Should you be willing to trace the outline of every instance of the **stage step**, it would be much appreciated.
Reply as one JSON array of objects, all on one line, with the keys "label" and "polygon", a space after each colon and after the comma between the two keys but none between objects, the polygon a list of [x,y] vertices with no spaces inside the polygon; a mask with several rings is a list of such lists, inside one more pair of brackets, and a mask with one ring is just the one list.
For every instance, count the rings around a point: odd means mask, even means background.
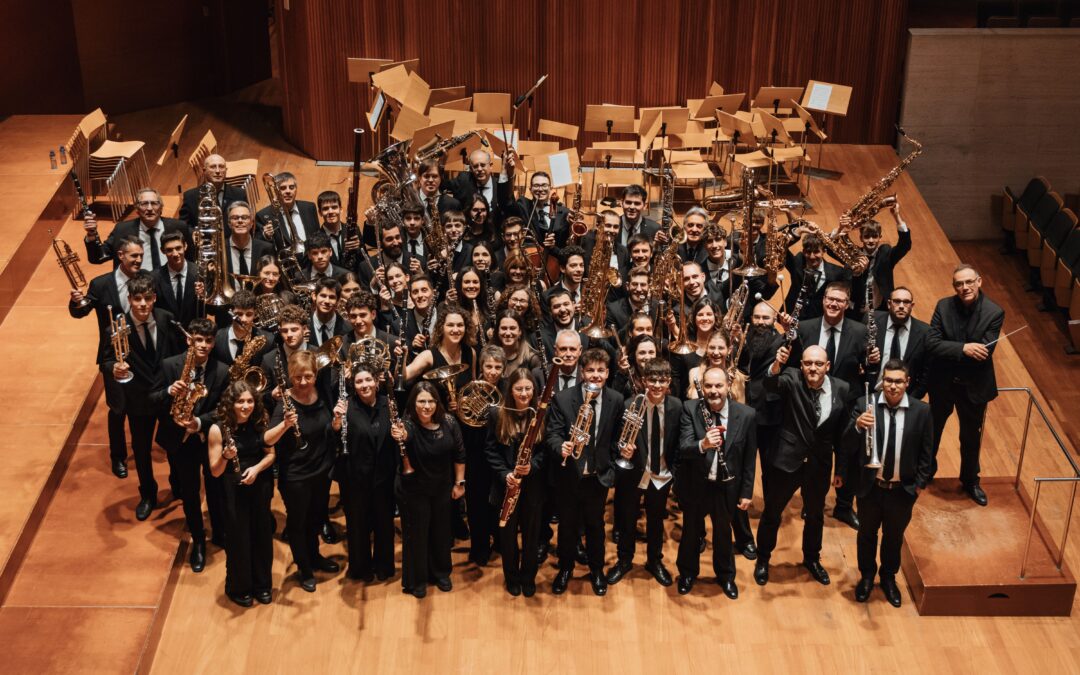
[{"label": "stage step", "polygon": [[988,507],[979,507],[962,491],[958,479],[938,479],[919,497],[903,545],[902,568],[919,613],[934,616],[1069,616],[1077,584],[1066,564],[1059,571],[1054,561],[1057,549],[1045,524],[1037,516],[1024,580],[1019,577],[1030,520],[1030,499],[1021,484],[1020,492],[1014,491],[1012,477],[982,478],[981,484],[988,497]]}]

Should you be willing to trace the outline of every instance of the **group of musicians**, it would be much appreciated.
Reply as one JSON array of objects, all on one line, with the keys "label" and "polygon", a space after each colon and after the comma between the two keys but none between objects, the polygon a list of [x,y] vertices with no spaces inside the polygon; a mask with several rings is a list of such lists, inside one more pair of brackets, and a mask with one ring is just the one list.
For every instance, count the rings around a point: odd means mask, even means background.
[{"label": "group of musicians", "polygon": [[[395,577],[395,517],[400,516],[402,592],[424,598],[429,584],[450,592],[452,540],[469,538],[471,563],[484,567],[498,553],[508,594],[533,596],[540,566],[553,553],[558,565],[550,590],[562,595],[580,564],[597,596],[633,572],[643,507],[644,570],[660,584],[688,594],[701,576],[706,516],[712,521],[712,574],[728,598],[737,598],[736,553],[753,562],[755,583],[766,585],[783,513],[796,490],[802,494],[802,564],[817,583],[831,583],[820,557],[827,494],[835,488],[834,518],[858,530],[859,602],[866,602],[877,579],[888,602],[899,607],[900,545],[918,495],[934,478],[943,427],[955,408],[960,422],[961,482],[972,501],[987,505],[979,480],[979,446],[984,413],[996,390],[992,358],[1004,312],[982,293],[979,271],[962,264],[952,272],[954,295],[938,301],[929,324],[914,318],[914,293],[894,281],[894,269],[912,245],[898,202],[889,210],[897,244],[887,244],[877,219],[860,224],[858,261],[849,267],[826,260],[826,234],[789,214],[784,253],[783,269],[752,276],[768,254],[760,207],[730,232],[700,206],[662,224],[647,217],[648,192],[628,185],[615,203],[597,208],[595,228],[581,236],[581,211],[558,202],[547,173],[530,174],[527,195],[515,199],[512,152],[496,174],[487,150],[471,154],[467,170],[449,182],[436,159],[416,166],[418,188],[383,196],[358,228],[334,191],[303,202],[295,175],[278,173],[273,206],[256,212],[243,192],[224,184],[224,159],[212,154],[203,165],[212,191],[188,190],[178,220],[162,217],[162,196],[149,187],[137,195],[137,215],[102,239],[92,218],[86,220],[86,260],[114,267],[71,296],[72,317],[95,313],[101,333],[96,357],[105,381],[111,469],[119,479],[127,476],[126,418],[139,482],[138,521],[160,506],[151,457],[153,441],[167,452],[171,493],[183,503],[193,572],[205,569],[208,541],[226,551],[226,595],[240,606],[271,602],[274,485],[285,503],[284,529],[302,590],[315,592],[319,575],[339,572],[339,564],[319,550],[340,537],[331,519],[331,482],[339,483],[350,579],[367,582]],[[225,266],[235,283],[226,305],[208,302],[203,255],[207,194],[220,215]],[[654,265],[671,253],[682,297],[658,304]],[[664,562],[665,522],[681,511],[675,580]],[[475,381],[499,393],[479,410],[462,390]],[[601,287],[606,320],[587,304],[597,273],[610,277]],[[605,513],[611,492],[615,563],[607,568]],[[763,504],[756,535],[748,521],[759,469]],[[212,533],[203,524],[203,492]],[[783,307],[769,304],[778,287]]]}]

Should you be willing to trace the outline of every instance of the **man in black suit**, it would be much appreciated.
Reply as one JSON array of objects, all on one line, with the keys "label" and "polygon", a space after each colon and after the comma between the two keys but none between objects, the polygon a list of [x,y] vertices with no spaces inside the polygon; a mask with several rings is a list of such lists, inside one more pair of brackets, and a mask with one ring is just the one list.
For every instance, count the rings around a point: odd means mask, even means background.
[{"label": "man in black suit", "polygon": [[621,461],[631,463],[626,468],[616,459],[617,465],[614,502],[615,529],[621,532],[617,545],[619,561],[606,572],[608,584],[616,584],[632,569],[636,540],[636,526],[643,496],[645,501],[647,552],[645,568],[662,586],[671,586],[672,578],[662,562],[663,556],[664,524],[667,514],[667,500],[677,462],[679,431],[678,421],[682,412],[682,401],[668,393],[671,383],[671,366],[665,359],[655,359],[645,363],[643,370],[645,391],[640,401],[642,421],[635,443],[620,450]]},{"label": "man in black suit", "polygon": [[[777,351],[785,343],[785,335],[776,330],[776,310],[764,300],[753,306],[750,326],[746,338],[746,345],[739,356],[738,369],[750,377],[745,386],[746,404],[752,407],[756,414],[756,436],[761,464],[763,468],[783,419],[783,411],[778,393],[766,390],[764,383]],[[764,470],[761,477],[764,488],[767,476]]]},{"label": "man in black suit", "polygon": [[790,274],[788,291],[784,306],[794,308],[805,277],[810,274],[810,286],[804,301],[799,319],[804,320],[822,316],[822,302],[828,285],[839,281],[848,282],[851,278],[851,272],[845,268],[824,259],[825,249],[820,236],[815,233],[810,233],[802,238],[803,248],[799,254],[793,255],[789,251],[786,255],[785,266]]},{"label": "man in black suit", "polygon": [[[277,387],[276,366],[279,360],[284,370],[290,356],[295,352],[315,348],[308,344],[305,334],[309,325],[309,315],[303,308],[296,305],[287,305],[280,312],[278,318],[278,338],[273,348],[264,354],[260,366],[266,376],[267,382],[263,395],[267,409],[272,409],[280,399],[281,394]],[[322,383],[317,381],[317,385]]]},{"label": "man in black suit", "polygon": [[945,424],[955,408],[958,414],[961,459],[960,480],[965,490],[977,504],[985,507],[987,498],[979,483],[981,435],[987,404],[997,396],[996,380],[992,358],[1004,319],[1004,310],[981,292],[981,276],[973,266],[961,263],[954,271],[952,280],[955,296],[939,300],[930,324],[927,346],[932,360],[928,388],[934,423],[934,459],[930,472],[931,480],[937,472],[937,453]]},{"label": "man in black suit", "polygon": [[549,256],[556,255],[559,248],[565,246],[570,232],[568,217],[569,211],[565,206],[552,199],[551,176],[545,171],[537,171],[530,176],[530,191],[532,199],[523,196],[516,201],[516,211],[532,231],[536,239],[546,250]]},{"label": "man in black suit", "polygon": [[308,326],[310,337],[315,346],[321,346],[334,337],[347,335],[353,329],[337,314],[338,300],[341,294],[341,284],[334,278],[325,277],[318,280],[312,293],[313,303],[313,310]]},{"label": "man in black suit", "polygon": [[647,311],[647,307],[649,288],[649,268],[644,266],[632,268],[628,275],[626,286],[627,292],[625,296],[616,300],[610,300],[607,305],[608,317],[621,333],[624,344],[629,337],[628,334],[630,319],[635,313]]},{"label": "man in black suit", "polygon": [[863,254],[867,260],[867,267],[865,272],[852,278],[853,296],[855,303],[856,318],[861,318],[865,310],[866,283],[868,279],[872,285],[871,290],[872,305],[874,309],[883,309],[895,285],[894,269],[911,249],[912,243],[910,231],[906,222],[900,217],[900,206],[898,201],[893,203],[890,210],[897,225],[898,239],[896,246],[882,242],[882,225],[876,220],[869,221],[860,228],[860,239]]},{"label": "man in black suit", "polygon": [[[817,345],[824,349],[830,364],[830,378],[842,380],[847,384],[849,403],[858,395],[866,378],[863,373],[875,370],[880,361],[880,354],[876,347],[867,352],[867,326],[844,316],[850,297],[849,286],[844,282],[832,282],[826,288],[823,300],[823,315],[817,318],[801,321],[798,330],[799,338],[792,356],[796,359],[807,346]],[[854,509],[854,493],[849,485],[837,489],[837,500],[832,516],[857,530],[858,519]],[[874,372],[869,378],[877,377]]]},{"label": "man in black suit", "polygon": [[419,194],[421,206],[425,214],[430,214],[430,199],[437,199],[436,205],[437,211],[441,214],[451,211],[457,211],[461,210],[461,205],[450,193],[450,189],[443,186],[443,178],[438,159],[434,158],[420,162],[418,167],[419,183],[420,187]]},{"label": "man in black suit", "polygon": [[405,337],[413,358],[427,348],[428,340],[437,320],[438,316],[434,286],[430,277],[424,273],[411,275],[409,281],[409,295],[413,305],[406,313]]},{"label": "man in black suit", "polygon": [[[703,399],[684,402],[681,412],[678,473],[680,505],[683,509],[683,533],[679,548],[677,563],[679,571],[678,592],[684,595],[690,592],[699,572],[701,529],[706,513],[711,518],[713,529],[713,567],[717,582],[729,598],[736,599],[738,595],[731,522],[736,509],[746,511],[751,504],[756,462],[755,414],[752,408],[728,399],[728,375],[722,368],[709,367],[702,376]],[[713,424],[706,425],[706,408]]]},{"label": "man in black suit", "polygon": [[[895,578],[900,566],[902,540],[918,494],[927,484],[932,458],[933,427],[929,405],[907,395],[910,379],[907,366],[901,359],[892,359],[883,366],[882,394],[873,394],[870,413],[865,397],[857,398],[844,441],[845,452],[858,457],[861,468],[856,476],[839,473],[845,482],[857,480],[861,519],[857,540],[858,565],[861,576],[855,591],[856,601],[866,602],[872,589],[874,577],[879,571],[877,560],[877,538],[881,529],[880,578],[881,587],[889,603],[900,608],[901,597]],[[881,467],[867,467],[866,435],[873,428],[873,441]],[[841,462],[838,468],[843,469],[847,463]]]},{"label": "man in black suit", "polygon": [[[271,204],[259,210],[255,216],[260,226],[255,237],[262,237],[267,242],[273,243],[276,249],[286,245],[293,245],[299,254],[303,252],[306,240],[320,229],[318,211],[314,203],[297,199],[298,185],[295,176],[289,172],[277,173],[274,179],[281,198],[281,205],[285,214],[290,220],[292,227],[283,222],[278,222],[275,211]],[[299,242],[293,243],[293,230]]]},{"label": "man in black suit", "polygon": [[273,348],[273,336],[268,332],[254,326],[255,317],[256,297],[252,291],[241,289],[234,294],[231,300],[231,310],[232,320],[229,325],[218,329],[215,336],[212,358],[230,367],[243,351],[247,343],[255,337],[260,336],[266,339],[266,346],[249,361],[249,366],[259,366],[263,355]]},{"label": "man in black suit", "polygon": [[344,268],[349,267],[342,261],[352,253],[358,253],[360,246],[360,236],[346,238],[345,234],[341,198],[336,191],[328,190],[320,193],[317,197],[317,208],[322,222],[320,230],[328,236],[332,249],[331,262],[335,265]]},{"label": "man in black suit", "polygon": [[[926,395],[930,361],[927,345],[927,340],[929,333],[929,324],[915,318],[912,313],[915,302],[911,290],[902,286],[892,290],[886,303],[888,312],[874,312],[878,328],[877,339],[877,347],[881,355],[881,361],[886,362],[894,358],[902,359],[907,366],[911,379],[910,386],[906,393],[920,400]],[[880,391],[881,378],[877,377],[877,387]]]},{"label": "man in black suit", "polygon": [[[765,504],[758,530],[758,557],[754,572],[755,582],[762,586],[768,583],[770,562],[783,512],[794,493],[801,489],[806,513],[802,540],[803,564],[815,580],[824,585],[830,584],[829,575],[820,562],[825,499],[829,488],[833,465],[833,454],[840,455],[842,435],[848,420],[848,386],[843,380],[829,376],[830,364],[823,348],[813,345],[803,351],[800,368],[783,368],[791,354],[791,349],[784,345],[778,351],[765,380],[765,389],[780,394],[783,411],[783,422],[776,442],[767,457],[762,471],[768,476],[764,492]],[[837,488],[844,483],[838,473],[831,482]]]},{"label": "man in black suit", "polygon": [[469,155],[469,171],[461,173],[449,184],[455,200],[467,209],[472,204],[473,196],[478,193],[486,198],[493,218],[509,209],[513,203],[513,182],[514,162],[510,156],[499,175],[492,175],[491,170],[492,159],[489,151],[482,149],[476,149]]},{"label": "man in black suit", "polygon": [[274,254],[273,247],[267,242],[254,238],[252,232],[254,225],[251,206],[246,202],[240,201],[230,204],[227,213],[227,217],[231,230],[231,235],[226,241],[226,260],[228,273],[248,276],[254,274],[255,265],[262,256]]},{"label": "man in black suit", "polygon": [[556,354],[555,340],[558,334],[563,331],[570,331],[579,333],[583,350],[588,348],[588,338],[577,330],[576,323],[576,312],[574,303],[569,292],[563,288],[556,287],[548,293],[547,300],[549,311],[549,320],[544,322],[540,327],[542,346],[546,349],[549,358]]},{"label": "man in black suit", "polygon": [[157,305],[168,312],[184,326],[197,315],[197,302],[195,266],[189,262],[186,256],[189,249],[181,233],[173,231],[162,236],[162,249],[166,256],[167,263],[155,272],[156,298]]},{"label": "man in black suit", "polygon": [[159,192],[152,188],[142,188],[137,194],[136,199],[137,219],[120,222],[113,229],[107,238],[103,241],[98,237],[96,220],[89,216],[84,223],[87,260],[92,264],[101,264],[111,260],[116,265],[115,253],[118,242],[129,237],[136,237],[143,242],[145,253],[141,268],[151,271],[159,270],[166,262],[163,237],[172,232],[180,232],[189,250],[193,251],[190,230],[184,222],[169,218],[161,218],[162,200]]},{"label": "man in black suit", "polygon": [[[614,210],[606,209],[599,213],[604,230],[612,244],[612,256],[609,262],[609,266],[617,270],[620,279],[624,279],[629,269],[630,263],[630,257],[627,247],[615,241],[620,233],[620,217]],[[592,269],[592,254],[595,247],[597,234],[594,228],[581,239],[581,246],[585,253],[584,259],[585,263],[585,269]],[[609,295],[621,295],[621,290],[609,287]]]},{"label": "man in black suit", "polygon": [[560,279],[548,289],[546,294],[549,304],[554,293],[558,292],[567,292],[575,306],[579,303],[586,269],[585,252],[580,246],[568,245],[561,250],[559,259],[560,267]]},{"label": "man in black suit", "polygon": [[[128,324],[128,352],[121,361],[110,342],[102,367],[106,380],[112,379],[124,389],[124,412],[130,426],[132,451],[139,480],[140,500],[135,511],[137,520],[145,521],[157,504],[157,484],[153,474],[152,444],[154,432],[160,411],[150,400],[153,384],[164,358],[177,354],[183,349],[179,335],[172,325],[173,315],[164,310],[155,308],[154,278],[150,272],[140,271],[128,283],[128,298],[130,309],[126,316]],[[179,494],[178,485],[172,486],[174,496]],[[170,465],[170,482],[176,480]]]},{"label": "man in black suit", "polygon": [[685,262],[693,262],[703,266],[708,257],[708,253],[704,239],[704,232],[709,219],[709,214],[705,209],[699,206],[694,206],[687,211],[683,218],[683,226],[686,236],[686,242],[679,246],[679,256]]},{"label": "man in black suit", "polygon": [[[190,231],[194,231],[198,226],[199,205],[201,201],[201,186],[207,182],[212,183],[215,191],[215,201],[217,205],[224,213],[228,205],[235,201],[242,201],[246,199],[246,193],[240,188],[225,184],[227,169],[227,162],[221,155],[213,154],[206,157],[203,163],[203,178],[200,185],[185,191],[183,195],[179,218],[186,223]],[[223,224],[228,234],[228,222]]]},{"label": "man in black suit", "polygon": [[310,280],[315,281],[326,278],[335,278],[347,271],[347,270],[332,263],[333,250],[330,238],[326,233],[321,231],[315,233],[307,240],[305,256],[308,262],[306,273]]},{"label": "man in black suit", "polygon": [[398,224],[387,224],[382,229],[380,251],[373,256],[360,255],[368,260],[358,269],[362,284],[371,287],[373,271],[380,281],[376,283],[376,287],[385,280],[385,271],[382,266],[394,263],[401,265],[403,269],[409,269],[408,258],[408,253],[404,248],[402,230]]},{"label": "man in black suit", "polygon": [[589,435],[578,458],[570,457],[575,446],[571,434],[584,400],[584,385],[564,390],[554,396],[546,433],[550,460],[554,465],[556,489],[560,517],[558,538],[559,570],[551,588],[556,595],[564,593],[573,572],[579,539],[579,524],[584,525],[590,580],[594,594],[601,596],[606,594],[608,582],[604,574],[604,512],[608,491],[614,483],[614,460],[616,456],[620,422],[625,409],[622,395],[607,387],[609,356],[603,349],[586,350],[581,359],[581,374],[584,384],[600,390],[592,402],[592,425],[584,431]]},{"label": "man in black suit", "polygon": [[621,205],[623,212],[621,219],[621,227],[617,243],[625,247],[629,244],[629,238],[635,234],[640,233],[655,240],[657,244],[664,245],[670,240],[667,232],[662,232],[659,223],[645,216],[644,212],[648,198],[645,188],[637,184],[630,184],[623,189],[621,197]]},{"label": "man in black suit", "polygon": [[[205,482],[207,506],[213,534],[211,541],[220,547],[224,547],[225,535],[224,496],[220,478],[214,478],[210,472],[206,438],[219,399],[228,383],[228,368],[211,357],[214,339],[214,324],[206,318],[198,318],[189,323],[187,345],[193,356],[192,384],[201,383],[206,389],[206,395],[196,401],[190,417],[177,421],[168,413],[163,415],[156,434],[156,442],[168,452],[170,464],[176,469],[186,523],[193,542],[188,561],[196,574],[204,569],[206,557],[206,537],[201,506],[200,471]],[[181,379],[187,358],[186,352],[164,359],[155,381],[151,401],[165,411],[169,411],[176,397],[183,394],[189,386]]]},{"label": "man in black suit", "polygon": [[[732,273],[733,269],[732,258],[727,249],[729,240],[727,231],[717,223],[708,223],[704,228],[702,236],[705,253],[704,259],[701,263],[702,269],[706,277],[706,286],[711,294],[718,294],[723,300],[722,306],[726,307],[733,286]],[[752,308],[747,306],[747,315],[751,312]]]},{"label": "man in black suit", "polygon": [[127,444],[124,429],[124,388],[110,376],[110,372],[104,366],[105,356],[110,345],[111,319],[117,315],[130,311],[127,286],[142,266],[143,248],[141,241],[133,236],[117,243],[116,251],[117,265],[114,271],[98,276],[90,281],[85,298],[89,302],[84,306],[80,306],[85,296],[79,290],[72,290],[68,313],[74,318],[83,318],[93,311],[96,315],[99,333],[96,362],[103,375],[106,403],[108,407],[107,425],[109,439],[111,471],[119,478],[127,478]]}]

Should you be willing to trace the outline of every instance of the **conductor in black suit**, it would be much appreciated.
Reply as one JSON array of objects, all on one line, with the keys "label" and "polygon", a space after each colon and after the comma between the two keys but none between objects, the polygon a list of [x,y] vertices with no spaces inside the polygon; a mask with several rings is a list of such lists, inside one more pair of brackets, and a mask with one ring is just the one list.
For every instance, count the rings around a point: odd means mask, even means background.
[{"label": "conductor in black suit", "polygon": [[[894,579],[900,567],[903,534],[911,518],[912,510],[919,492],[926,487],[932,460],[932,423],[929,405],[906,394],[910,381],[907,365],[899,359],[891,359],[883,369],[882,392],[871,396],[873,412],[869,412],[865,396],[856,400],[844,442],[845,452],[858,457],[861,468],[857,476],[857,490],[861,517],[857,540],[858,565],[861,576],[855,591],[856,601],[866,602],[872,589],[875,574],[880,573],[881,587],[888,601],[895,607],[901,606],[901,596]],[[868,467],[866,433],[874,429],[872,443],[881,467]],[[877,558],[878,531],[881,530],[880,571]],[[856,477],[840,473],[845,481],[854,481]],[[847,464],[840,462],[842,470]]]},{"label": "conductor in black suit", "polygon": [[[680,425],[680,452],[678,474],[680,503],[684,512],[683,536],[679,546],[677,563],[679,570],[678,593],[689,594],[699,571],[700,543],[705,514],[709,514],[713,528],[713,567],[718,583],[729,598],[736,599],[738,595],[731,522],[736,509],[747,510],[751,503],[756,462],[755,410],[729,399],[727,373],[722,368],[710,367],[702,375],[704,400],[691,400],[683,404]],[[707,426],[704,411],[706,406],[714,424]]]},{"label": "conductor in black suit", "polygon": [[663,556],[664,523],[667,515],[667,499],[671,489],[678,454],[679,424],[682,408],[681,400],[668,394],[671,383],[671,366],[665,359],[655,359],[644,363],[643,378],[645,389],[642,412],[643,420],[634,444],[620,451],[623,460],[631,462],[631,469],[617,466],[615,492],[615,526],[621,533],[618,543],[618,561],[607,573],[608,584],[618,583],[632,568],[636,542],[636,526],[643,496],[645,501],[647,551],[645,569],[663,586],[670,586],[673,580],[662,562]]},{"label": "conductor in black suit", "polygon": [[189,249],[181,233],[173,231],[162,236],[162,249],[166,256],[167,263],[155,272],[157,306],[171,313],[175,319],[186,326],[196,315],[197,309],[196,284],[196,267],[186,258]]},{"label": "conductor in black suit", "polygon": [[[208,181],[213,184],[215,189],[215,202],[224,215],[226,207],[234,201],[241,201],[247,198],[244,190],[224,183],[227,173],[227,162],[221,155],[211,154],[203,161],[203,180],[199,185],[185,191],[183,195],[179,218],[186,223],[190,231],[194,231],[198,226],[199,205],[201,200],[200,188]],[[223,224],[228,232],[228,222]]]},{"label": "conductor in black suit", "polygon": [[260,227],[255,234],[256,238],[261,238],[279,248],[283,245],[293,245],[293,229],[299,241],[298,254],[304,250],[304,242],[321,228],[317,209],[315,203],[297,199],[298,187],[296,177],[290,172],[277,173],[274,179],[281,198],[281,206],[292,225],[291,229],[287,223],[278,222],[275,211],[271,205],[259,210],[255,216]]},{"label": "conductor in black suit", "polygon": [[111,471],[119,478],[127,478],[127,444],[124,428],[124,389],[111,376],[105,365],[105,357],[110,345],[110,318],[130,311],[127,286],[142,267],[143,247],[139,239],[132,237],[119,241],[116,249],[117,263],[115,270],[99,276],[90,281],[85,297],[90,303],[80,308],[84,296],[79,290],[72,290],[69,305],[69,315],[75,318],[82,318],[95,311],[98,327],[99,337],[96,362],[103,375],[106,403],[108,407],[107,425],[109,440]]},{"label": "conductor in black suit", "polygon": [[[927,344],[929,332],[929,324],[916,318],[912,314],[914,303],[913,294],[907,287],[899,286],[890,293],[886,302],[888,312],[874,312],[878,328],[876,344],[881,355],[881,361],[885,363],[894,358],[902,359],[907,366],[911,381],[906,393],[921,400],[926,394],[930,360]],[[880,390],[881,377],[879,372],[876,388]]]},{"label": "conductor in black suit", "polygon": [[[845,381],[829,376],[830,364],[823,348],[815,345],[803,350],[800,368],[783,368],[790,356],[790,347],[780,348],[764,382],[766,390],[780,393],[783,410],[783,423],[775,444],[769,452],[762,470],[767,476],[764,509],[758,529],[758,558],[754,572],[755,581],[760,585],[768,583],[770,562],[783,512],[794,493],[801,489],[806,513],[802,540],[803,564],[815,580],[824,585],[830,584],[829,575],[820,562],[824,503],[830,484],[834,454],[840,456],[842,435],[848,420],[847,406],[848,386]],[[831,482],[837,488],[844,483],[838,473]]]},{"label": "conductor in black suit", "polygon": [[973,266],[961,263],[954,271],[951,281],[956,295],[938,301],[930,326],[928,348],[932,359],[928,384],[929,398],[934,420],[934,459],[930,472],[931,480],[937,472],[937,453],[945,424],[955,408],[958,414],[961,464],[960,480],[965,490],[974,501],[984,507],[988,499],[979,484],[981,435],[987,404],[998,395],[992,358],[1004,319],[1004,310],[981,292],[981,276]]},{"label": "conductor in black suit", "polygon": [[554,396],[546,432],[548,448],[553,469],[560,517],[558,539],[559,571],[552,585],[553,594],[563,594],[566,590],[575,564],[580,524],[584,528],[591,585],[596,596],[606,594],[608,584],[603,570],[605,541],[604,526],[604,509],[608,493],[615,480],[614,461],[624,407],[622,395],[605,386],[609,375],[609,356],[603,349],[593,348],[586,351],[581,358],[581,375],[585,383],[602,389],[593,401],[593,418],[591,428],[587,429],[588,439],[578,458],[572,457],[571,432],[584,401],[584,384],[564,390]]},{"label": "conductor in black suit", "polygon": [[118,243],[126,238],[134,236],[143,242],[145,254],[142,263],[142,268],[151,271],[159,270],[166,262],[163,237],[172,232],[180,232],[191,251],[191,231],[183,221],[161,217],[163,203],[159,192],[152,188],[142,188],[137,194],[135,203],[138,215],[137,219],[119,222],[104,241],[100,240],[97,235],[97,223],[93,217],[88,217],[84,223],[87,236],[84,240],[88,261],[93,264],[100,264],[111,261],[116,265],[115,253]]},{"label": "conductor in black suit", "polygon": [[513,205],[513,183],[514,163],[512,150],[501,173],[497,175],[491,173],[492,158],[489,151],[482,149],[476,149],[469,155],[469,171],[460,173],[450,184],[454,199],[463,206],[471,205],[475,194],[482,194],[487,200],[492,217],[506,212]]}]

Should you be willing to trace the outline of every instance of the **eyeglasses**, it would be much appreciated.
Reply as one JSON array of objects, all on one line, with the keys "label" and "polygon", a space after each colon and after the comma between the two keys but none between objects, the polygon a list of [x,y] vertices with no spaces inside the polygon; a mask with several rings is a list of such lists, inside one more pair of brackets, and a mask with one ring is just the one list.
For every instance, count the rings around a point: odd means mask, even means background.
[{"label": "eyeglasses", "polygon": [[965,280],[956,280],[952,282],[953,287],[957,289],[967,287],[974,287],[982,277],[976,277],[975,279]]},{"label": "eyeglasses", "polygon": [[246,221],[251,221],[251,215],[230,215],[229,218],[230,221],[239,221],[237,222]]},{"label": "eyeglasses", "polygon": [[830,298],[831,297],[825,297],[823,303],[830,305],[847,305],[847,299],[839,299],[834,297]]}]

